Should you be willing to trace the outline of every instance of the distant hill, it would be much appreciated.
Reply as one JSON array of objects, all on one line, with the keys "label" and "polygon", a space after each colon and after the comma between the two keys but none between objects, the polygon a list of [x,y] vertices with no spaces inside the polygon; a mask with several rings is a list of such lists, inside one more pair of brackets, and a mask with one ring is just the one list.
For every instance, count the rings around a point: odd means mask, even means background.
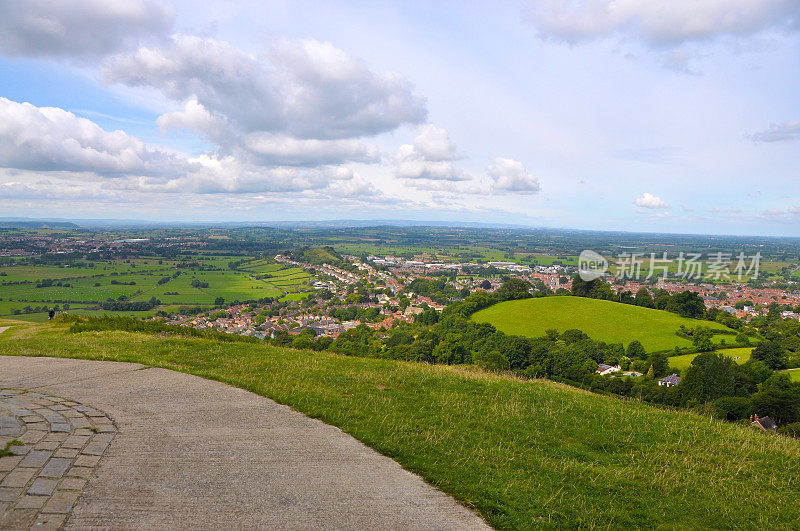
[{"label": "distant hill", "polygon": [[302,247],[291,252],[290,255],[294,260],[314,265],[321,265],[325,263],[336,265],[343,263],[343,257],[332,247],[327,246],[325,247]]},{"label": "distant hill", "polygon": [[71,229],[78,229],[79,225],[71,222],[53,221],[0,221],[0,229]]},{"label": "distant hill", "polygon": [[676,346],[681,347],[691,346],[691,341],[675,335],[681,325],[691,328],[701,325],[721,330],[729,330],[722,325],[713,322],[684,318],[670,312],[646,308],[609,301],[579,297],[563,296],[519,300],[500,303],[473,314],[473,320],[489,323],[505,333],[530,337],[543,336],[548,329],[555,329],[561,332],[570,329],[580,329],[594,339],[611,343],[623,343],[626,347],[632,340],[639,340],[648,352],[672,349]]}]

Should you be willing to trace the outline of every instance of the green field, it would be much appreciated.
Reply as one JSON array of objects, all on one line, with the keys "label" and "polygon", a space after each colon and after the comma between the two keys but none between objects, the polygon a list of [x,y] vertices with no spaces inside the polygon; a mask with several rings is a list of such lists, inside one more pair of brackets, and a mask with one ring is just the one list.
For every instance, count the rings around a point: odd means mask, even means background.
[{"label": "green field", "polygon": [[[287,295],[297,297],[310,291],[308,283],[311,276],[301,268],[284,266],[265,259],[248,262],[239,270],[228,269],[228,263],[244,258],[240,256],[199,255],[190,258],[206,268],[218,268],[218,270],[201,270],[197,266],[180,268],[180,275],[163,284],[157,284],[160,279],[176,274],[176,261],[152,259],[138,259],[94,262],[94,267],[71,267],[16,265],[0,268],[6,274],[0,278],[0,315],[12,315],[14,309],[22,311],[26,306],[48,308],[68,302],[73,309],[85,306],[95,306],[108,298],[118,300],[123,297],[133,301],[142,301],[155,297],[162,301],[162,310],[171,305],[212,305],[219,296],[229,302],[262,299],[266,297],[280,298]],[[21,319],[35,321],[46,320],[46,313],[26,314]],[[44,279],[53,279],[53,286],[37,287],[36,283]],[[192,281],[207,283],[209,287],[193,287]],[[267,274],[270,278],[256,278]]]},{"label": "green field", "polygon": [[[116,332],[65,333],[66,324],[19,325],[0,335],[0,354],[61,356],[138,362],[219,380],[256,392],[344,430],[480,513],[491,525],[501,529],[560,528],[793,528],[800,518],[800,442],[781,436],[770,436],[748,428],[683,412],[657,409],[641,403],[601,396],[543,380],[526,381],[467,368],[351,357],[273,347],[257,343],[222,343],[210,340]],[[777,506],[781,510],[753,510]]]},{"label": "green field", "polygon": [[689,328],[701,325],[717,329],[728,329],[717,323],[684,318],[673,313],[602,300],[565,296],[527,299],[500,303],[473,314],[474,321],[490,323],[504,333],[532,337],[544,336],[546,330],[555,329],[561,332],[570,329],[580,329],[594,339],[612,343],[622,343],[626,345],[634,340],[639,340],[648,352],[691,346],[691,342],[674,334],[682,324]]},{"label": "green field", "polygon": [[799,382],[800,382],[800,369],[792,369],[786,371],[792,381]]},{"label": "green field", "polygon": [[[744,348],[740,348],[724,349],[716,351],[717,352],[731,358],[738,363],[744,363],[750,360],[751,354],[754,347],[746,347]],[[685,354],[687,355],[674,356],[670,357],[669,360],[670,367],[684,371],[689,367],[692,361],[698,354]]]}]

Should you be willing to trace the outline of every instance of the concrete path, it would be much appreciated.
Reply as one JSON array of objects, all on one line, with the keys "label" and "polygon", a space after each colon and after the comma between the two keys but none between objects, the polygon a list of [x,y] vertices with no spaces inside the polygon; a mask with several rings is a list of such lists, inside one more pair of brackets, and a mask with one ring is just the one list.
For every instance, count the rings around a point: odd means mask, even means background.
[{"label": "concrete path", "polygon": [[[33,400],[43,416],[48,408],[61,411],[74,420],[70,437],[81,437],[75,460],[64,465],[64,478],[53,483],[56,493],[72,492],[78,501],[57,507],[71,509],[65,524],[67,528],[203,528],[487,529],[481,518],[394,463],[339,430],[253,393],[190,375],[135,364],[50,358],[0,357],[0,388],[19,390],[4,392],[7,400]],[[78,462],[91,444],[102,445],[105,440],[102,458],[93,460],[94,468],[75,473],[71,470],[89,466]],[[62,482],[75,475],[89,477],[82,490],[62,490]],[[56,436],[50,433],[39,443],[26,443],[41,459],[34,464],[47,468],[46,451],[35,447]],[[19,420],[19,432],[24,432],[26,420],[41,426],[39,419],[30,416]],[[13,502],[0,502],[0,513],[15,511]],[[0,465],[0,485],[12,474]],[[77,418],[75,411],[88,415],[89,425]],[[24,488],[30,490],[37,477],[32,476]],[[53,416],[51,426],[64,422]],[[13,456],[0,459],[11,463]]]}]

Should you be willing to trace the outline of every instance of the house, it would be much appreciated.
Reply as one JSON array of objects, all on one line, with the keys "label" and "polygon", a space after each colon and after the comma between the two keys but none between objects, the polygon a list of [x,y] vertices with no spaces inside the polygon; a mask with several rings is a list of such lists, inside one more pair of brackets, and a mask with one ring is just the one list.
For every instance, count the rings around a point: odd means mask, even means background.
[{"label": "house", "polygon": [[674,373],[670,375],[662,378],[658,380],[658,385],[661,386],[671,387],[680,384],[681,378],[676,374]]},{"label": "house", "polygon": [[767,416],[759,418],[757,414],[750,417],[751,427],[756,427],[761,429],[764,431],[769,431],[773,432],[778,428],[775,422]]},{"label": "house", "polygon": [[608,375],[620,371],[620,366],[613,366],[605,364],[599,364],[595,372],[601,375]]}]

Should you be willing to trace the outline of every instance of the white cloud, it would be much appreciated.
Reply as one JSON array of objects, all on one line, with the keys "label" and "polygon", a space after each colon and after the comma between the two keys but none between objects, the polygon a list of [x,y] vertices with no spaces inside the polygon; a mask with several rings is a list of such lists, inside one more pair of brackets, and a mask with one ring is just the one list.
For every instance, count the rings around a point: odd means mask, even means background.
[{"label": "white cloud", "polygon": [[155,87],[174,100],[185,101],[193,99],[212,116],[222,116],[238,131],[243,133],[260,132],[283,134],[302,139],[336,139],[375,135],[392,130],[405,123],[418,123],[426,117],[425,99],[413,92],[411,84],[401,75],[394,73],[377,73],[329,43],[310,39],[298,41],[277,40],[259,57],[247,54],[225,42],[185,35],[175,35],[167,45],[153,47],[143,47],[133,54],[116,56],[105,65],[104,72],[110,81],[132,86]]},{"label": "white cloud", "polygon": [[423,179],[439,181],[463,181],[471,178],[467,173],[454,164],[456,147],[450,140],[446,130],[427,123],[419,127],[413,144],[402,144],[393,157],[396,164],[396,177],[403,179]]},{"label": "white cloud", "polygon": [[220,146],[228,147],[238,142],[237,135],[230,126],[224,116],[213,115],[195,99],[190,99],[185,104],[183,110],[167,113],[158,117],[157,124],[160,130],[164,133],[171,129],[186,129],[200,134]]},{"label": "white cloud", "polygon": [[0,53],[13,56],[72,58],[86,58],[99,57],[138,43],[140,39],[150,36],[164,35],[172,25],[174,14],[172,8],[154,0],[3,0],[0,4]]},{"label": "white cloud", "polygon": [[92,172],[104,175],[135,175],[168,176],[185,171],[187,167],[185,159],[167,151],[149,146],[140,140],[121,131],[107,132],[91,121],[59,108],[39,107],[26,103],[19,103],[0,97],[0,167],[45,171]]},{"label": "white cloud", "polygon": [[668,204],[661,199],[647,192],[645,192],[642,197],[635,199],[634,204],[640,207],[652,209],[664,209],[669,208],[669,204]]},{"label": "white cloud", "polygon": [[27,182],[15,181],[0,182],[0,199],[26,199],[75,200],[96,200],[104,196],[98,186],[87,186],[83,183],[72,183],[59,180],[52,180],[38,179],[40,180]]},{"label": "white cloud", "polygon": [[245,149],[260,163],[269,164],[297,166],[314,166],[328,164],[337,164],[345,161],[374,162],[379,161],[379,151],[377,147],[355,140],[346,139],[338,140],[297,139],[284,135],[277,135],[266,133],[253,133],[244,137],[242,142]]},{"label": "white cloud", "polygon": [[493,180],[492,189],[494,192],[503,193],[511,192],[520,193],[537,193],[540,189],[540,184],[538,178],[532,174],[526,172],[524,165],[520,162],[512,159],[498,157],[492,159],[491,163],[487,170],[489,177]]},{"label": "white cloud", "polygon": [[800,121],[795,120],[777,124],[772,124],[768,129],[749,135],[749,138],[756,142],[775,142],[795,140],[800,139]]},{"label": "white cloud", "polygon": [[[137,138],[120,131],[107,132],[93,122],[59,108],[41,107],[0,99],[0,168],[11,168],[3,172],[12,179],[1,190],[5,196],[35,193],[25,181],[14,177],[15,170],[24,170],[27,181],[44,172],[57,177],[62,184],[70,179],[87,182],[102,181],[105,190],[131,190],[150,193],[290,193],[326,189],[333,183],[344,183],[354,178],[353,170],[340,166],[324,166],[303,169],[281,164],[264,166],[238,156],[209,153],[194,157],[148,145]],[[311,149],[304,145],[297,147],[295,143],[304,141],[289,140],[284,144],[269,141],[253,147],[278,157],[290,158]],[[357,150],[362,149],[359,143],[341,146],[332,141],[333,147],[322,141],[321,150],[335,148]],[[364,148],[363,153],[371,154],[370,149]]]},{"label": "white cloud", "polygon": [[109,181],[104,185],[107,189],[124,190],[132,190],[148,193],[163,193],[182,194],[186,193],[207,194],[254,194],[258,193],[289,194],[325,189],[334,181],[348,180],[353,174],[343,175],[337,170],[329,171],[325,169],[302,169],[290,167],[280,167],[266,168],[244,162],[233,156],[219,156],[206,154],[189,159],[192,166],[192,171],[180,176],[168,179],[158,179],[142,177]]},{"label": "white cloud", "polygon": [[769,29],[800,30],[800,3],[795,0],[575,0],[532,0],[528,10],[529,20],[536,26],[541,36],[570,43],[575,43],[617,35],[634,37],[654,46],[674,46],[684,42],[708,40],[722,35],[747,36]]},{"label": "white cloud", "polygon": [[456,146],[450,139],[447,131],[432,124],[427,124],[419,127],[417,136],[415,138],[413,144],[414,150],[427,160],[432,161],[448,161],[456,159]]}]

